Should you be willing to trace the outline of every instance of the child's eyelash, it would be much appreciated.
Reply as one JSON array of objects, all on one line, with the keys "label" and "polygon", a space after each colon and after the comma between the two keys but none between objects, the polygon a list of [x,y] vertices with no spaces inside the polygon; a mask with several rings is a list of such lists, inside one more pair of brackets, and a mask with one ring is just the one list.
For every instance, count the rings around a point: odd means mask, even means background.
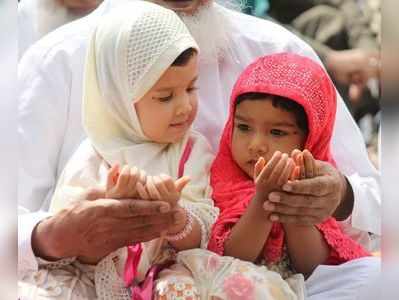
[{"label": "child's eyelash", "polygon": [[248,131],[250,129],[248,125],[244,124],[237,124],[236,126],[239,130],[244,131]]},{"label": "child's eyelash", "polygon": [[157,99],[161,102],[166,102],[170,101],[173,97],[172,93],[171,95],[170,95],[166,97],[161,97]]},{"label": "child's eyelash", "polygon": [[198,89],[198,87],[191,87],[186,90],[189,92],[197,91]]}]

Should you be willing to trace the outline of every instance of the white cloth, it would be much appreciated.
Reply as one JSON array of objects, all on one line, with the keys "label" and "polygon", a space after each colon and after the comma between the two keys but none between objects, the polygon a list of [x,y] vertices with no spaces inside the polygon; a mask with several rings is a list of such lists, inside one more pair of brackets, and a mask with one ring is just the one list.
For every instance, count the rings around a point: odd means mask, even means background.
[{"label": "white cloth", "polygon": [[36,20],[37,8],[35,4],[35,0],[23,0],[18,3],[18,56],[20,59],[29,46],[39,39],[39,35],[36,28],[37,24]]},{"label": "white cloth", "polygon": [[18,57],[20,59],[28,48],[46,34],[60,26],[70,22],[85,15],[87,13],[75,13],[64,6],[61,1],[51,0],[23,0],[18,3]]},{"label": "white cloth", "polygon": [[353,300],[358,299],[357,296],[360,291],[367,286],[375,282],[381,273],[381,259],[374,257],[366,257],[347,262],[341,265],[333,266],[322,265],[318,266],[310,277],[306,280],[305,284],[308,300],[336,300]]},{"label": "white cloth", "polygon": [[[56,30],[37,43],[28,51],[19,64],[19,132],[21,140],[21,157],[19,173],[19,203],[31,210],[48,209],[49,199],[54,191],[55,183],[68,159],[84,137],[81,121],[81,103],[84,59],[90,33],[99,17],[107,13],[114,4],[124,1],[105,0],[91,15]],[[223,17],[231,21],[231,43],[230,50],[221,62],[213,64],[200,65],[199,90],[200,101],[199,112],[195,123],[196,127],[211,143],[215,151],[228,112],[227,108],[231,89],[240,72],[258,56],[281,51],[288,51],[316,58],[314,51],[302,41],[281,27],[270,22],[218,7]],[[379,174],[369,161],[361,134],[340,97],[339,97],[336,123],[333,139],[333,154],[339,169],[347,176],[353,189],[355,198],[355,207],[350,221],[353,228],[380,234],[381,217],[380,213],[381,205],[379,181]]]}]

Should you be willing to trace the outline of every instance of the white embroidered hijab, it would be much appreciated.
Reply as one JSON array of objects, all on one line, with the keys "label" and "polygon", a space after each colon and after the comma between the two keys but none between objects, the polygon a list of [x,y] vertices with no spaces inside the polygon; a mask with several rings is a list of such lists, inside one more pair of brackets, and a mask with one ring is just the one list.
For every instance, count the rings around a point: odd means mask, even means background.
[{"label": "white embroidered hijab", "polygon": [[86,132],[94,147],[103,158],[110,164],[116,163],[133,165],[143,169],[151,175],[166,173],[173,177],[177,176],[178,163],[186,138],[179,143],[169,145],[155,143],[149,140],[144,134],[141,127],[133,104],[146,94],[179,55],[185,50],[192,48],[198,49],[197,45],[184,24],[174,12],[154,4],[142,1],[136,1],[115,9],[100,22],[92,36],[86,61],[84,82],[83,101],[83,124]]}]

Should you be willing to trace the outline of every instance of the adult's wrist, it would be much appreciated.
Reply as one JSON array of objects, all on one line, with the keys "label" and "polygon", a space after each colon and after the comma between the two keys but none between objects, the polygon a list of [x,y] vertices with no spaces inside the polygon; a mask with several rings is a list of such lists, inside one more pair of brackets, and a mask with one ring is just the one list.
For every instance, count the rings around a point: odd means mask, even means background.
[{"label": "adult's wrist", "polygon": [[62,238],[58,237],[56,231],[57,215],[45,219],[38,223],[34,229],[32,233],[31,242],[33,251],[36,257],[39,257],[48,261],[54,261],[59,260],[68,256],[64,248],[61,244]]},{"label": "adult's wrist", "polygon": [[341,194],[341,198],[340,202],[333,215],[338,221],[342,221],[347,219],[352,213],[354,205],[354,193],[351,185],[348,179],[344,175],[340,174],[341,178],[342,185]]},{"label": "adult's wrist", "polygon": [[185,226],[187,222],[187,211],[182,207],[178,205],[175,208],[175,210],[179,212],[179,215],[181,215],[181,218],[179,218],[179,223],[170,227],[167,232],[168,235],[172,235],[177,233],[184,229]]}]

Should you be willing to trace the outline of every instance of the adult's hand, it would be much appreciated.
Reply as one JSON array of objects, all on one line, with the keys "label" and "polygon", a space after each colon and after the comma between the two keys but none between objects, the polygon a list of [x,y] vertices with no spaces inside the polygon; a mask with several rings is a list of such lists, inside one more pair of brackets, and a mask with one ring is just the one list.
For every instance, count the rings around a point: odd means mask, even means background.
[{"label": "adult's hand", "polygon": [[321,161],[316,161],[318,173],[316,177],[308,179],[303,179],[286,183],[282,188],[284,190],[270,193],[268,200],[264,204],[264,210],[271,211],[270,220],[285,223],[295,223],[301,225],[308,225],[319,224],[331,216],[335,217],[339,220],[344,220],[351,214],[353,207],[353,192],[347,180],[341,173],[328,163]]},{"label": "adult's hand", "polygon": [[378,51],[374,51],[361,49],[350,49],[346,50],[336,51],[332,50],[327,56],[326,61],[326,68],[334,77],[338,81],[343,84],[358,84],[367,82],[371,78],[379,78],[381,69],[380,66],[380,57]]},{"label": "adult's hand", "polygon": [[125,199],[121,200],[107,199],[99,199],[95,201],[91,201],[96,193],[91,193],[85,201],[77,202],[59,212],[53,216],[40,222],[36,227],[32,235],[32,247],[35,255],[48,260],[55,260],[68,257],[78,257],[80,261],[87,263],[96,263],[110,253],[124,246],[130,245],[135,242],[144,242],[159,237],[161,233],[179,221],[181,213],[170,211],[170,207],[166,202],[154,201]]}]

